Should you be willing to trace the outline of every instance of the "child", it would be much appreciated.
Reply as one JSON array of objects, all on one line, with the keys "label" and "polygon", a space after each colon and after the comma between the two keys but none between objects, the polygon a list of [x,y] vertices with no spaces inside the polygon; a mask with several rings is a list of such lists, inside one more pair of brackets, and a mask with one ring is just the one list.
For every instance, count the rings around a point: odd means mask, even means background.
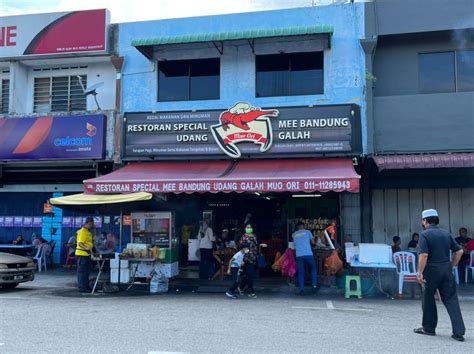
[{"label": "child", "polygon": [[241,269],[242,265],[244,264],[243,260],[245,255],[249,252],[249,244],[244,242],[241,246],[241,250],[235,254],[232,258],[229,263],[228,274],[232,274],[233,284],[225,294],[232,299],[236,299],[238,297],[234,294],[239,285],[239,276]]},{"label": "child", "polygon": [[401,252],[401,238],[398,236],[394,236],[393,238],[392,253]]}]

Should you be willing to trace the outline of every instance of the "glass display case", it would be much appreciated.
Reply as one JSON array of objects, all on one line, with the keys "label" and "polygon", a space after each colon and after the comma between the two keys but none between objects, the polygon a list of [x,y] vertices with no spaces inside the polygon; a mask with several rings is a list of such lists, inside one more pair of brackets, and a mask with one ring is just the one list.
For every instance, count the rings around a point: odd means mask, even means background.
[{"label": "glass display case", "polygon": [[132,214],[132,243],[145,244],[162,248],[175,248],[174,227],[174,217],[172,212],[137,212]]}]

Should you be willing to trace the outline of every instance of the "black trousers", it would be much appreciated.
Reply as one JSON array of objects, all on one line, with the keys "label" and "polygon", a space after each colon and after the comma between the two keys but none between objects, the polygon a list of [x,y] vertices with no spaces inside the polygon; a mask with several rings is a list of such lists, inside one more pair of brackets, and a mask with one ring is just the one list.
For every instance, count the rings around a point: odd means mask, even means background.
[{"label": "black trousers", "polygon": [[246,286],[248,294],[250,294],[254,293],[254,288],[255,268],[255,264],[251,263],[245,263],[243,266],[244,274],[243,279],[239,287],[243,290]]},{"label": "black trousers", "polygon": [[458,335],[465,335],[465,328],[458,300],[455,281],[452,271],[451,262],[443,263],[427,264],[423,274],[426,281],[424,288],[422,299],[423,318],[422,325],[426,331],[435,332],[438,320],[435,296],[436,291],[438,290],[442,301],[447,310],[451,321],[453,334]]},{"label": "black trousers", "polygon": [[90,290],[89,281],[89,276],[92,265],[91,257],[89,256],[77,256],[77,275],[78,287],[80,291],[88,291]]},{"label": "black trousers", "polygon": [[209,279],[210,277],[210,270],[213,260],[213,253],[212,255],[213,250],[212,249],[208,249],[200,248],[200,264],[199,271],[200,279]]}]

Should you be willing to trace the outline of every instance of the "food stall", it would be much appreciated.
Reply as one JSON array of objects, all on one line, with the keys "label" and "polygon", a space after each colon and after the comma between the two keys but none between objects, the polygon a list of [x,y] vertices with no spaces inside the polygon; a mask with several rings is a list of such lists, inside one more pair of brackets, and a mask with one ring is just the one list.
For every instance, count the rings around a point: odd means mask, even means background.
[{"label": "food stall", "polygon": [[144,281],[148,280],[155,274],[171,278],[178,275],[179,271],[177,242],[175,235],[174,216],[172,212],[133,212],[131,215],[132,226],[131,235],[131,241],[122,252],[115,259],[111,260],[111,283],[133,283],[136,281]]}]

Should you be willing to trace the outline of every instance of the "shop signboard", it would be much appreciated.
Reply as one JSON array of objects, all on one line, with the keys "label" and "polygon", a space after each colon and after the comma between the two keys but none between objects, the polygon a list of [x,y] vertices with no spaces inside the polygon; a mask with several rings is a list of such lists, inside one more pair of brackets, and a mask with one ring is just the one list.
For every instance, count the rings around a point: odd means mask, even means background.
[{"label": "shop signboard", "polygon": [[33,217],[33,225],[31,226],[36,227],[42,227],[42,217]]},{"label": "shop signboard", "polygon": [[7,227],[13,227],[14,223],[14,217],[8,216],[6,216],[5,219],[4,225]]},{"label": "shop signboard", "polygon": [[14,226],[17,227],[22,227],[23,225],[23,217],[21,216],[15,216],[14,219]]},{"label": "shop signboard", "polygon": [[84,218],[80,216],[79,217],[75,217],[74,220],[74,227],[82,227],[84,223],[83,224],[83,220]]},{"label": "shop signboard", "polygon": [[81,116],[52,117],[18,118],[0,119],[0,128],[3,132],[0,136],[0,160],[7,161],[45,160],[82,159],[103,159],[105,152],[105,129],[106,117],[102,115],[85,115]]},{"label": "shop signboard", "polygon": [[187,159],[258,158],[361,154],[360,108],[354,104],[308,107],[258,108],[247,102],[240,102],[225,110],[182,112],[132,113],[125,114],[125,148],[124,157],[129,159],[152,158],[160,160],[173,159]]},{"label": "shop signboard", "polygon": [[73,225],[73,218],[71,217],[63,217],[62,226],[65,227],[72,227]]},{"label": "shop signboard", "polygon": [[107,30],[109,22],[109,12],[105,9],[94,10],[37,14],[0,17],[0,57],[12,57],[80,53],[104,53],[107,49]]},{"label": "shop signboard", "polygon": [[33,221],[33,217],[25,216],[23,219],[23,226],[26,227],[32,227]]},{"label": "shop signboard", "polygon": [[93,217],[94,219],[94,224],[96,228],[102,228],[102,217],[100,216],[95,216]]}]

